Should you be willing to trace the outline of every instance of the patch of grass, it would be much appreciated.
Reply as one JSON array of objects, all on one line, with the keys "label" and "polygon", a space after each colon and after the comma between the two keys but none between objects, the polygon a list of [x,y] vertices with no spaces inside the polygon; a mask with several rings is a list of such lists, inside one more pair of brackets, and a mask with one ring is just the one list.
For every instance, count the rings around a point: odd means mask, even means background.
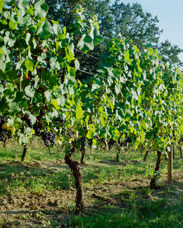
[{"label": "patch of grass", "polygon": [[[46,196],[46,192],[51,192],[50,197],[47,201],[46,209],[37,211],[33,214],[11,215],[6,215],[6,219],[0,217],[0,228],[3,223],[8,226],[13,221],[20,220],[23,228],[29,222],[31,227],[62,227],[105,228],[111,227],[118,228],[132,228],[136,227],[143,228],[152,228],[183,227],[183,190],[183,185],[180,181],[175,183],[172,187],[163,183],[163,188],[159,191],[152,191],[148,188],[148,184],[153,173],[156,161],[156,153],[150,151],[146,162],[143,162],[143,158],[139,151],[134,151],[132,147],[128,152],[123,150],[120,152],[120,162],[115,162],[116,152],[115,148],[109,151],[100,149],[94,150],[92,154],[87,148],[85,160],[86,165],[81,165],[85,195],[86,207],[82,215],[74,216],[73,212],[75,204],[73,197],[76,193],[73,191],[75,184],[74,179],[70,170],[64,163],[64,153],[62,147],[45,148],[43,144],[39,139],[35,138],[29,146],[25,162],[21,163],[20,160],[23,148],[15,142],[10,140],[6,149],[2,149],[2,144],[0,144],[0,197],[4,198],[8,195],[7,200],[17,194],[33,196],[37,194],[39,198],[42,195]],[[182,171],[183,165],[182,159],[178,159],[178,152],[174,161],[174,172],[178,172]],[[163,178],[167,172],[167,161],[163,155],[160,172]],[[58,200],[61,196],[60,191],[63,193],[64,200],[59,200],[64,204],[60,205],[55,199],[54,193],[59,190]],[[73,155],[75,160],[80,160],[81,154],[79,151]],[[55,208],[64,210],[65,215],[61,216],[61,212],[56,212]],[[70,192],[70,199],[67,192]],[[63,203],[67,201],[66,205]]]},{"label": "patch of grass", "polygon": [[97,214],[94,216],[87,216],[85,215],[74,217],[71,222],[70,227],[85,228],[98,228],[102,227],[107,228],[132,228],[136,227],[143,228],[158,228],[156,227],[165,228],[170,227],[172,228],[183,227],[183,219],[182,215],[183,209],[182,205],[171,207],[166,206],[166,200],[162,200],[157,202],[147,201],[136,205],[136,209],[134,211],[134,206],[130,209],[124,209],[118,214],[100,214],[102,215]]},{"label": "patch of grass", "polygon": [[52,191],[55,190],[63,189],[67,190],[72,186],[73,188],[74,184],[74,180],[72,176],[70,175],[69,170],[63,170],[55,172],[51,170],[36,167],[32,167],[24,165],[20,163],[12,163],[14,162],[7,164],[1,164],[0,167],[0,177],[1,181],[0,186],[2,186],[1,190],[0,191],[0,195],[4,195],[8,193],[7,192],[11,193],[18,192],[42,192],[46,190]]}]

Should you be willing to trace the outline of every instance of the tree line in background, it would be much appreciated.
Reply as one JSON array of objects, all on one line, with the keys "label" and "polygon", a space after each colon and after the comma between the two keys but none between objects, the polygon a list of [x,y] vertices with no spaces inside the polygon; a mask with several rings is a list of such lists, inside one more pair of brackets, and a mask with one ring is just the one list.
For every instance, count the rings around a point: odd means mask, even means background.
[{"label": "tree line in background", "polygon": [[163,31],[158,26],[159,21],[157,16],[153,16],[149,13],[143,11],[142,6],[138,3],[130,4],[126,4],[118,0],[113,3],[109,0],[93,0],[89,1],[85,0],[45,0],[49,6],[49,17],[59,21],[62,26],[67,26],[71,24],[75,19],[75,13],[76,5],[80,4],[84,7],[87,17],[92,17],[90,16],[96,15],[100,26],[100,32],[104,40],[93,54],[97,56],[101,54],[104,51],[106,43],[112,38],[121,36],[127,39],[132,40],[135,45],[141,50],[148,46],[158,50],[162,57],[162,61],[167,62],[178,67],[183,65],[179,57],[179,56],[183,51],[178,45],[173,45],[167,40],[161,42],[160,37]]}]

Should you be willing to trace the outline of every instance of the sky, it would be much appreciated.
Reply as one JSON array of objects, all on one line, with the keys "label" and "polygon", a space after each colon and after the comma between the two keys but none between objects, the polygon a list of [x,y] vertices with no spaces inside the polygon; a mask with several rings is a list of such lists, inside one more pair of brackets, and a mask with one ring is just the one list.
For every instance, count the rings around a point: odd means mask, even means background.
[{"label": "sky", "polygon": [[[183,0],[122,0],[120,1],[126,4],[127,3],[136,3],[136,2],[141,4],[144,11],[144,12],[148,12],[152,14],[152,16],[157,16],[159,20],[159,25],[160,29],[163,29],[163,33],[161,35],[161,39],[159,40],[163,41],[167,39],[174,45],[178,45],[179,47],[183,49]],[[183,55],[179,56],[183,62]],[[115,0],[111,0],[112,3]]]}]

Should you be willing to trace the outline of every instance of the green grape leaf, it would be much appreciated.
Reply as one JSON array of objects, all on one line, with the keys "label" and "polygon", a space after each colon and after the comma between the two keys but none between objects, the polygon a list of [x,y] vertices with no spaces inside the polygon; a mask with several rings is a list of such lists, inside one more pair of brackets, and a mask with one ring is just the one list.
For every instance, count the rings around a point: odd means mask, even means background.
[{"label": "green grape leaf", "polygon": [[31,85],[29,85],[25,87],[25,94],[29,97],[33,98],[35,92],[31,87]]},{"label": "green grape leaf", "polygon": [[115,86],[115,90],[116,94],[119,94],[121,91],[121,85],[117,83]]},{"label": "green grape leaf", "polygon": [[4,0],[0,0],[0,13],[2,13],[2,10],[4,6]]},{"label": "green grape leaf", "polygon": [[43,18],[45,18],[48,12],[48,6],[45,2],[44,0],[39,0],[39,1],[35,3],[34,7],[35,11],[35,16],[41,18],[45,17]]}]

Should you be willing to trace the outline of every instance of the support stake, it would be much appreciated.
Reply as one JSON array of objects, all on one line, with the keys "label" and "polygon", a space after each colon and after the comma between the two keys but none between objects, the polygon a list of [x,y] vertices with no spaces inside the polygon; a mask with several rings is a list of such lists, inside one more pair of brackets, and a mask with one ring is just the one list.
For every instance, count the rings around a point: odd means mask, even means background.
[{"label": "support stake", "polygon": [[171,184],[173,183],[173,146],[171,150],[171,151],[168,152],[168,183]]}]

